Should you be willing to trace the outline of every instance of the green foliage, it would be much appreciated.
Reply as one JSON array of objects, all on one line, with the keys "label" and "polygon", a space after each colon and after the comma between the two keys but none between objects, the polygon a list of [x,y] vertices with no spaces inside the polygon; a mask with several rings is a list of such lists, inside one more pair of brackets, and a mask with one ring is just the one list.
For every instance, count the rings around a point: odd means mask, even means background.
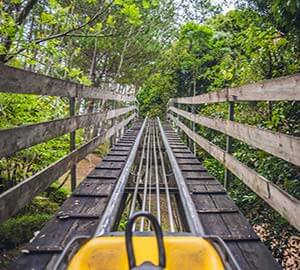
[{"label": "green foliage", "polygon": [[[233,87],[257,81],[295,73],[300,71],[300,54],[299,43],[295,42],[297,34],[282,35],[276,28],[273,22],[253,9],[242,8],[212,17],[204,24],[200,25],[194,22],[188,22],[179,29],[176,39],[169,48],[162,53],[155,72],[146,80],[138,96],[142,115],[165,115],[166,103],[162,97],[189,96],[214,91],[227,87]],[[299,118],[300,106],[299,102],[247,102],[235,104],[235,121],[287,134],[299,136],[300,124]],[[299,168],[291,164],[239,141],[233,140],[234,156],[239,160],[265,177],[295,197],[300,199]],[[240,179],[234,177],[230,182],[229,193],[252,224],[268,223],[275,228],[272,239],[276,239],[280,245],[285,245],[280,239],[282,232],[287,235],[295,232],[286,221],[282,218],[244,184]],[[212,175],[222,182],[224,178],[224,167],[207,153],[199,149],[197,153],[200,159]],[[195,109],[199,114],[224,119],[228,118],[228,104],[195,105]],[[201,126],[196,125],[197,132],[210,141],[224,149],[226,144],[226,138],[223,134]],[[282,249],[278,247],[274,254],[278,259],[282,256]],[[288,4],[278,1],[265,1],[281,6]],[[183,105],[181,109],[188,110],[188,106]]]},{"label": "green foliage", "polygon": [[[19,212],[18,216],[9,219],[0,225],[0,249],[9,249],[18,247],[18,246],[27,242],[33,237],[35,232],[39,231],[44,225],[53,215],[59,208],[61,204],[65,201],[67,197],[71,193],[66,188],[62,188],[58,189],[59,185],[55,183],[53,183],[42,196],[38,196],[34,198],[30,204],[25,207]],[[49,197],[46,197],[47,193],[49,193]]]},{"label": "green foliage", "polygon": [[[168,99],[215,91],[221,88],[237,86],[257,81],[300,72],[300,34],[299,30],[300,8],[298,0],[285,1],[275,0],[249,0],[239,1],[239,8],[220,15],[220,6],[208,0],[180,1],[180,19],[175,10],[178,1],[132,0],[97,1],[93,0],[75,1],[38,1],[28,13],[28,17],[23,19],[18,17],[27,2],[15,0],[0,2],[0,62],[63,79],[97,87],[108,81],[130,85],[139,90],[137,94],[141,116],[165,118]],[[43,97],[0,94],[0,129],[61,118],[68,116],[68,100],[55,97]],[[32,175],[69,152],[69,136],[65,135],[19,152],[12,158],[0,160],[0,192]],[[300,102],[248,103],[240,103],[235,106],[235,121],[296,136],[300,136]],[[6,234],[12,238],[5,238],[1,244],[13,247],[32,237],[33,231],[38,229],[67,197],[70,191],[58,188],[58,184],[54,184],[22,212],[26,216],[13,218],[0,227],[0,237]],[[233,146],[235,157],[296,197],[300,199],[299,168],[235,140]],[[230,194],[252,223],[271,223],[276,236],[282,230],[288,234],[294,230],[237,178],[233,178],[230,184]],[[210,117],[227,118],[228,104],[195,105],[196,112]],[[199,148],[198,155],[210,172],[222,182],[224,177],[224,167]],[[197,126],[197,132],[217,145],[224,149],[226,141],[224,135],[204,127]],[[81,100],[78,106],[83,113],[95,111],[100,108],[100,103]],[[78,146],[88,139],[88,129],[77,131],[76,139]],[[105,144],[94,151],[102,157],[107,151],[109,146]],[[101,109],[108,109],[111,104],[101,104]],[[20,235],[13,235],[13,226]],[[178,26],[178,21],[186,23]],[[39,216],[40,211],[47,214]],[[25,232],[22,237],[21,230]]]},{"label": "green foliage", "polygon": [[14,248],[23,243],[27,242],[34,236],[34,232],[38,231],[49,219],[52,215],[44,214],[33,214],[27,215],[10,219],[0,225],[0,249]]},{"label": "green foliage", "polygon": [[[30,95],[0,94],[0,128],[8,128],[22,125],[35,123],[65,117],[68,111],[67,105],[64,99],[53,97],[42,97]],[[13,158],[0,159],[0,190],[4,190],[12,186],[27,177],[31,176],[38,171],[65,155],[69,150],[69,137],[66,135],[18,152]]]},{"label": "green foliage", "polygon": [[46,193],[47,193],[50,200],[55,203],[59,205],[63,205],[62,204],[67,198],[71,193],[71,191],[64,187],[60,187],[59,183],[54,182],[46,191]]},{"label": "green foliage", "polygon": [[102,158],[106,156],[109,152],[109,141],[107,140],[106,142],[98,146],[93,152],[95,154]]},{"label": "green foliage", "polygon": [[55,201],[51,198],[49,198],[41,196],[36,196],[29,205],[25,206],[23,210],[19,213],[19,216],[23,215],[31,215],[43,213],[44,214],[52,215],[59,209],[60,203],[59,201]]},{"label": "green foliage", "polygon": [[118,231],[122,231],[124,232],[126,228],[127,223],[129,218],[128,216],[130,216],[126,213],[124,213],[119,223]]},{"label": "green foliage", "polygon": [[151,75],[145,83],[144,87],[138,92],[137,98],[139,102],[140,108],[140,112],[143,117],[147,116],[151,118],[159,117],[164,118],[166,112],[165,110],[167,102],[171,98],[174,91],[174,85],[170,81],[169,76],[163,76],[159,73]]},{"label": "green foliage", "polygon": [[272,23],[282,32],[295,37],[299,41],[300,35],[300,31],[299,27],[300,23],[300,2],[297,0],[284,1],[276,0],[270,0],[266,1],[260,0],[247,0],[247,2],[259,11],[262,16],[264,16]]},{"label": "green foliage", "polygon": [[48,120],[51,120],[65,116],[67,112],[67,105],[65,100],[55,97],[40,96],[28,95],[6,94],[0,93],[0,128],[7,128],[27,124],[35,123]]}]

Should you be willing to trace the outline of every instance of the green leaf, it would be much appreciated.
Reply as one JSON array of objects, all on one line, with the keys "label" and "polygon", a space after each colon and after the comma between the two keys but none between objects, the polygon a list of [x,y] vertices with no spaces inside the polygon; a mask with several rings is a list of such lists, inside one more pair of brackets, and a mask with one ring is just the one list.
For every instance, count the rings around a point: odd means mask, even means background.
[{"label": "green leaf", "polygon": [[115,25],[115,21],[113,16],[111,15],[110,14],[107,18],[107,24],[110,26],[114,26]]},{"label": "green leaf", "polygon": [[41,15],[41,22],[45,24],[53,25],[57,23],[56,22],[55,17],[51,14],[46,12],[42,12]]},{"label": "green leaf", "polygon": [[134,4],[124,4],[124,6],[122,10],[122,13],[128,17],[128,21],[132,24],[136,24],[137,25],[141,24],[142,22],[140,19],[141,16],[139,11],[139,7]]},{"label": "green leaf", "polygon": [[99,1],[97,0],[87,0],[87,3],[90,4],[95,4]]},{"label": "green leaf", "polygon": [[151,6],[150,2],[147,0],[143,0],[142,3],[144,9],[149,9]]},{"label": "green leaf", "polygon": [[121,5],[119,6],[123,5],[123,0],[114,0],[114,4],[117,5]]}]

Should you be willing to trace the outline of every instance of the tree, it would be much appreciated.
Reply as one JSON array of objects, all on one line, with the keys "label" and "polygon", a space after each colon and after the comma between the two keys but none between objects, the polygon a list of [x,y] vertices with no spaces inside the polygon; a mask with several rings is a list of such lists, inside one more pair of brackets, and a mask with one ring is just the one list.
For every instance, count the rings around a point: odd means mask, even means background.
[{"label": "tree", "polygon": [[300,37],[300,2],[297,0],[286,1],[274,0],[269,0],[265,1],[261,0],[246,0],[245,2],[251,7],[257,10],[261,14],[267,18],[276,28],[278,30],[284,34],[290,34],[295,37],[297,42],[299,43]]}]

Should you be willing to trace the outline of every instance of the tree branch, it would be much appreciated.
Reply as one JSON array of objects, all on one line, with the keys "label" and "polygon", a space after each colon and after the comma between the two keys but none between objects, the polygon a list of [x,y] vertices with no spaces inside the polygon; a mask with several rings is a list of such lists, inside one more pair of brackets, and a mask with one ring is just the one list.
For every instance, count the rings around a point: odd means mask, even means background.
[{"label": "tree branch", "polygon": [[[39,0],[29,0],[22,11],[19,14],[16,20],[16,25],[21,25],[27,17],[34,6],[37,2]],[[5,51],[7,52],[10,50],[12,43],[12,39],[16,36],[14,35],[13,37],[11,36],[7,39],[4,46],[5,46]],[[7,54],[1,54],[0,57],[0,64],[1,62],[3,63],[7,62],[6,59],[6,58],[8,54],[6,53]]]},{"label": "tree branch", "polygon": [[18,18],[16,19],[16,23],[17,25],[21,25],[27,17],[34,6],[38,1],[39,0],[29,0],[22,11],[19,14]]},{"label": "tree branch", "polygon": [[[111,6],[113,2],[111,2],[106,8],[102,10],[98,10],[94,16],[86,22],[74,28],[68,30],[64,32],[55,34],[42,39],[34,40],[35,45],[36,44],[39,44],[49,40],[60,38],[67,36],[71,33],[75,31],[77,31],[85,27],[86,26],[91,24],[100,16]],[[1,61],[5,63],[7,62],[17,55],[27,49],[23,47],[15,53],[13,54],[11,54],[11,56],[7,58],[6,57],[8,54],[5,55],[3,60]],[[4,55],[1,56],[0,54],[0,63],[3,56]],[[31,2],[34,1],[38,1],[36,0],[31,0]]]},{"label": "tree branch", "polygon": [[100,38],[111,37],[116,36],[112,34],[102,35],[97,35],[81,34],[77,34],[73,33],[75,34],[68,34],[65,36],[72,37],[84,37],[82,38],[95,37]]}]

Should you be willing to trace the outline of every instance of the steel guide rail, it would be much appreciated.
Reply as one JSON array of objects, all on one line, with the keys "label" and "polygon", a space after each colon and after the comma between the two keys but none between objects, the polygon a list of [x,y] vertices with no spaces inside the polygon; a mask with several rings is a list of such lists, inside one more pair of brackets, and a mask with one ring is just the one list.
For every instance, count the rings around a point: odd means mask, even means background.
[{"label": "steel guide rail", "polygon": [[[114,189],[105,193],[90,194],[87,196],[101,195],[107,198],[105,210],[88,214],[83,211],[76,211],[68,216],[61,215],[57,218],[64,218],[66,222],[71,219],[77,219],[86,222],[94,219],[95,227],[91,228],[90,236],[113,235],[123,235],[114,231],[118,224],[120,215],[124,213],[129,216],[143,207],[146,211],[152,212],[161,223],[166,235],[176,232],[176,235],[194,235],[203,237],[219,243],[216,247],[221,249],[219,254],[225,254],[223,260],[227,268],[230,259],[230,266],[234,265],[235,267],[225,269],[255,269],[253,268],[240,268],[235,258],[239,256],[235,252],[232,245],[254,245],[259,246],[259,240],[251,235],[245,235],[245,225],[241,230],[233,233],[224,234],[210,228],[211,224],[206,217],[210,215],[217,217],[234,214],[239,215],[238,209],[226,207],[213,208],[206,208],[205,204],[202,209],[200,204],[195,202],[195,196],[203,196],[218,194],[225,196],[225,191],[217,189],[215,183],[213,189],[204,190],[198,189],[191,189],[196,176],[191,174],[191,170],[199,174],[198,179],[203,169],[200,164],[193,163],[194,167],[199,166],[195,170],[181,164],[177,159],[186,159],[190,163],[192,153],[184,149],[175,151],[173,149],[181,149],[180,139],[171,132],[166,126],[162,126],[160,120],[152,121],[147,119],[133,133],[138,135],[135,141],[133,135],[128,134],[123,137],[117,147],[119,154],[112,150],[107,159],[103,161],[108,163],[97,171],[97,175],[93,172],[87,182],[94,178],[108,179],[113,177],[114,170],[103,173],[103,171],[111,169],[108,164],[114,157],[115,161],[111,164],[116,164],[122,160],[124,166],[118,177],[115,177],[116,184]],[[146,220],[137,224],[135,230],[147,235],[151,235],[152,228]],[[68,241],[56,265],[57,267],[73,243]],[[97,206],[98,202],[94,199],[94,203],[87,204],[88,209]],[[123,158],[126,147],[128,151],[128,159]],[[241,216],[232,222],[241,222]],[[102,215],[99,223],[95,220]],[[227,219],[226,226],[232,224]],[[199,181],[199,185],[207,182]],[[215,182],[210,176],[210,182]],[[212,226],[219,227],[220,223]],[[54,251],[59,254],[62,250]],[[111,166],[115,169],[120,166]],[[258,259],[262,260],[263,254]],[[228,244],[227,248],[223,240]],[[103,186],[107,183],[105,179]],[[35,269],[46,269],[41,267]],[[166,172],[171,169],[171,173]],[[175,198],[182,202],[177,202]],[[244,251],[241,246],[240,251]],[[259,248],[257,252],[262,252]],[[52,267],[48,269],[56,269]],[[76,196],[76,193],[71,196]]]},{"label": "steel guide rail", "polygon": [[159,138],[157,135],[157,142],[160,160],[161,162],[162,173],[165,189],[167,201],[168,216],[169,220],[170,228],[170,232],[175,232],[175,228],[173,214],[172,214],[173,212],[171,200],[169,187],[167,177],[165,166],[164,158],[163,155],[159,140]]},{"label": "steel guide rail", "polygon": [[184,178],[180,169],[178,165],[175,157],[170,146],[167,138],[159,118],[157,118],[159,128],[162,140],[166,150],[172,169],[176,180],[180,195],[181,199],[184,199],[183,207],[190,230],[193,234],[198,235],[204,235],[204,229],[199,219],[196,209],[189,192]]},{"label": "steel guide rail", "polygon": [[157,215],[158,221],[161,225],[161,219],[160,202],[160,194],[159,183],[158,166],[157,155],[155,139],[157,138],[157,129],[158,128],[154,127],[153,140],[153,153],[154,157],[155,171],[156,195],[157,211]]},{"label": "steel guide rail", "polygon": [[117,183],[110,199],[103,214],[95,232],[95,236],[98,236],[110,231],[114,225],[114,224],[118,210],[119,209],[115,206],[120,204],[125,188],[131,168],[135,159],[136,154],[148,119],[146,118],[144,121],[142,126],[138,134],[131,151],[124,167]]},{"label": "steel guide rail", "polygon": [[136,183],[134,189],[134,193],[133,193],[131,205],[129,217],[130,215],[131,217],[134,212],[137,198],[139,186],[139,184],[141,181],[142,173],[142,169],[145,156],[146,142],[149,135],[149,126],[147,126],[147,128],[145,136],[143,141],[143,145],[141,158],[139,164],[138,172],[136,178]]},{"label": "steel guide rail", "polygon": [[[151,132],[152,130],[150,126],[150,133],[148,137],[147,144],[146,164],[146,168],[144,182],[144,187],[142,205],[142,211],[145,211],[146,209],[147,187],[149,179],[149,173],[151,170],[151,163],[149,163],[150,155],[150,150]],[[144,224],[145,220],[143,217],[141,220],[140,231],[143,232],[144,230]]]},{"label": "steel guide rail", "polygon": [[[132,216],[134,212],[140,210],[149,212],[156,216],[158,221],[167,231],[176,232],[173,214],[174,216],[176,214],[172,205],[172,201],[171,194],[174,194],[174,190],[178,191],[177,187],[169,187],[169,180],[165,167],[165,163],[160,140],[160,134],[156,120],[154,121],[149,121],[145,135],[141,151],[141,158],[139,162],[135,180],[133,180],[133,187],[127,186],[128,193],[132,192],[132,200],[129,212],[129,216]],[[133,227],[134,231],[138,226],[138,231],[142,232],[146,231],[150,232],[151,228],[150,223],[145,224],[144,218],[141,218],[140,224],[136,223]],[[141,194],[140,203],[140,208],[137,202],[138,194]],[[163,208],[164,201],[165,203],[166,201],[167,209]],[[180,226],[177,227],[179,231]],[[168,217],[165,219],[162,217]]]}]

